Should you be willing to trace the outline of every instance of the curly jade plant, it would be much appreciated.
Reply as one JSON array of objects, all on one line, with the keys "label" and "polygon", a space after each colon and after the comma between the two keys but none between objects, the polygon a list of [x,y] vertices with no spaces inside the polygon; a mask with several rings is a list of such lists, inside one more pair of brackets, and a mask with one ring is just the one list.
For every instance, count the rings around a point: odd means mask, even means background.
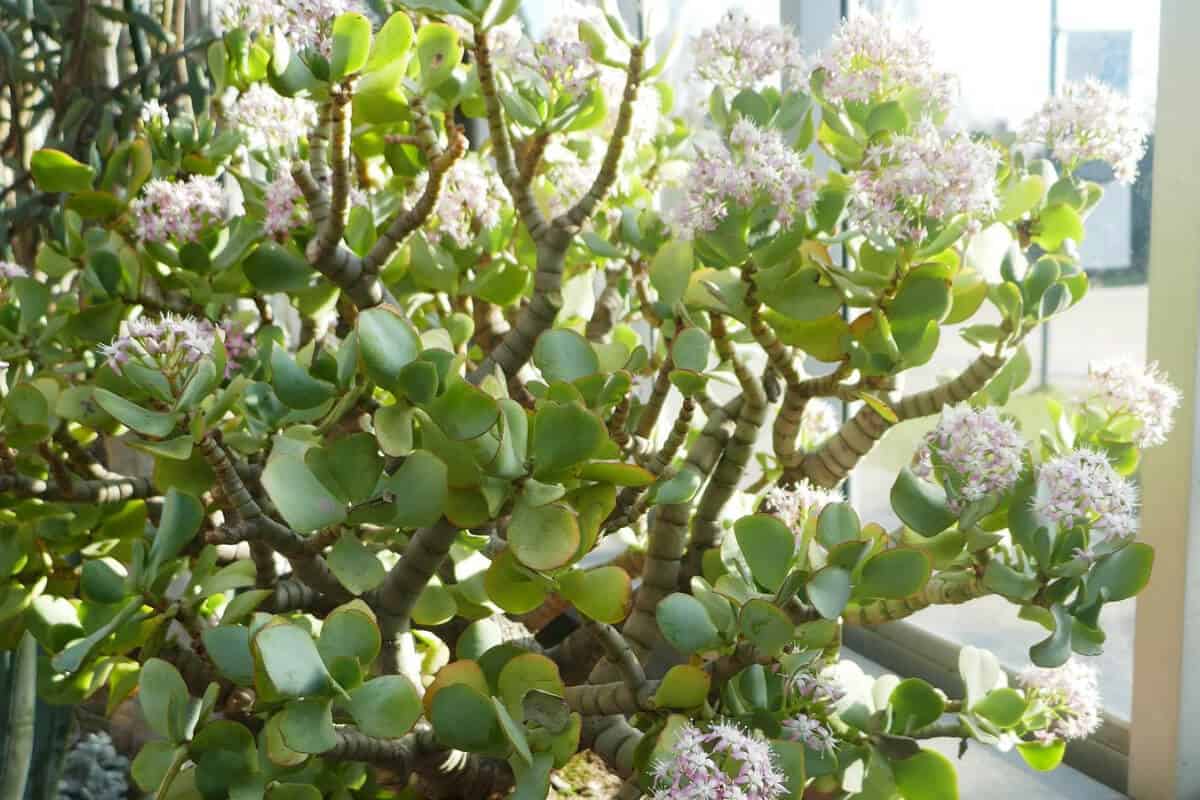
[{"label": "curly jade plant", "polygon": [[[153,736],[131,763],[137,786],[171,800],[288,800],[548,796],[551,772],[588,748],[625,781],[619,798],[942,800],[958,796],[955,766],[927,743],[935,738],[1018,751],[1033,770],[1049,770],[1101,721],[1096,674],[1086,661],[1104,647],[1101,610],[1146,586],[1154,553],[1138,540],[1134,475],[1141,449],[1164,441],[1179,394],[1154,369],[1099,363],[1079,401],[1047,398],[1053,430],[1023,432],[1003,408],[1030,371],[1024,340],[1086,295],[1077,246],[1103,190],[1076,168],[1101,161],[1119,182],[1134,179],[1145,133],[1126,100],[1095,81],[1068,87],[1004,142],[954,128],[955,82],[930,63],[930,42],[879,17],[850,19],[821,54],[804,54],[792,33],[731,11],[685,46],[706,100],[679,99],[663,79],[668,54],[631,34],[617,11],[568,3],[530,39],[515,0],[446,0],[358,5],[352,0],[226,0],[199,76],[212,97],[205,107],[149,103],[117,143],[83,162],[56,148],[32,153],[29,172],[51,206],[35,258],[1,263],[0,648],[37,640],[41,695],[57,704],[137,702]],[[871,677],[839,655],[842,630],[997,595],[1047,632],[1029,647],[1030,668],[1011,679],[993,654],[965,647],[953,697],[917,678]],[[864,521],[844,496],[843,482],[892,427],[921,417],[928,433],[889,491],[894,518]],[[904,391],[904,373],[931,361],[943,336],[960,335],[979,352],[933,389]]]}]

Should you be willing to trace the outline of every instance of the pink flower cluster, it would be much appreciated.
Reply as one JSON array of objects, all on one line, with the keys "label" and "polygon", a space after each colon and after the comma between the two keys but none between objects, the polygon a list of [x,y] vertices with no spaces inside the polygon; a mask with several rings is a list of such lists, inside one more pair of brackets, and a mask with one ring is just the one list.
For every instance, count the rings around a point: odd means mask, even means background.
[{"label": "pink flower cluster", "polygon": [[[436,224],[429,227],[428,234],[435,240],[449,239],[461,249],[471,244],[478,230],[486,230],[498,225],[506,191],[491,163],[471,154],[457,161],[445,177],[435,210]],[[427,174],[422,173],[414,187],[414,193],[419,194],[424,188]]]},{"label": "pink flower cluster", "polygon": [[523,34],[520,24],[514,19],[493,30],[489,36],[493,57],[498,66],[517,79],[529,78],[560,90],[565,95],[578,98],[587,91],[591,81],[598,76],[598,65],[592,61],[590,49],[580,38],[578,28],[580,21],[587,21],[603,31],[607,26],[598,7],[585,5],[574,0],[567,0],[557,5],[558,14],[549,21],[540,39],[531,40]]},{"label": "pink flower cluster", "polygon": [[295,229],[303,224],[304,219],[300,212],[300,204],[304,199],[301,190],[293,178],[289,170],[283,169],[276,178],[267,185],[264,192],[265,215],[264,220],[264,231],[269,237],[282,241]]},{"label": "pink flower cluster", "polygon": [[1101,540],[1132,535],[1136,532],[1138,524],[1136,487],[1117,473],[1104,454],[1090,449],[1078,449],[1046,462],[1039,469],[1036,495],[1032,504],[1037,513],[1065,529],[1080,526],[1087,526],[1092,534]]},{"label": "pink flower cluster", "polygon": [[653,800],[781,800],[786,792],[782,774],[774,764],[771,751],[767,742],[748,733],[734,723],[717,723],[704,731],[689,723],[680,729],[669,757],[658,760],[653,765],[654,789]]},{"label": "pink flower cluster", "polygon": [[293,48],[300,50],[311,48],[330,56],[332,45],[332,23],[337,16],[348,11],[362,11],[364,7],[358,0],[217,0],[216,17],[225,29],[241,28],[262,34],[272,33],[283,36]]},{"label": "pink flower cluster", "polygon": [[1097,398],[1114,417],[1129,415],[1138,420],[1139,426],[1134,440],[1141,448],[1163,444],[1173,426],[1173,414],[1181,400],[1180,392],[1159,371],[1156,363],[1142,369],[1129,362],[1109,361],[1089,364],[1089,379],[1093,397]]},{"label": "pink flower cluster", "polygon": [[280,95],[264,83],[254,83],[224,108],[225,118],[241,132],[250,146],[256,148],[294,150],[298,139],[309,131],[316,123],[316,107],[313,102],[300,98],[288,98]]},{"label": "pink flower cluster", "polygon": [[132,205],[136,234],[140,240],[159,243],[195,241],[208,226],[228,220],[228,214],[221,186],[213,177],[194,175],[183,181],[153,180],[146,183],[139,198]]},{"label": "pink flower cluster", "polygon": [[1053,669],[1031,667],[1024,670],[1019,677],[1020,686],[1040,702],[1042,708],[1052,720],[1048,728],[1038,733],[1041,740],[1061,739],[1066,740],[1085,738],[1099,728],[1101,721],[1101,700],[1098,684],[1098,675],[1094,668],[1072,659],[1061,667]]},{"label": "pink flower cluster", "polygon": [[995,407],[976,409],[966,403],[944,408],[936,426],[927,436],[915,460],[913,471],[922,478],[933,479],[935,465],[950,474],[944,476],[948,485],[948,505],[956,514],[969,504],[990,495],[1004,494],[1013,488],[1021,472],[1024,443],[1013,422],[1001,418]]},{"label": "pink flower cluster", "polygon": [[28,277],[28,270],[14,262],[0,260],[0,277],[11,279],[13,278]]},{"label": "pink flower cluster", "polygon": [[816,178],[802,155],[787,145],[777,130],[759,128],[746,118],[740,118],[731,129],[728,149],[723,144],[700,150],[686,180],[685,197],[673,220],[679,236],[686,238],[715,229],[728,214],[731,205],[749,208],[764,200],[774,206],[776,220],[785,226],[810,208],[816,197]]},{"label": "pink flower cluster", "polygon": [[1048,99],[1042,109],[1026,122],[1022,131],[1024,141],[1043,143],[1056,160],[1072,168],[1086,161],[1098,160],[1108,164],[1119,182],[1129,184],[1136,178],[1138,165],[1145,151],[1146,123],[1133,107],[1128,98],[1092,77],[1082,82],[1066,84],[1059,95]]},{"label": "pink flower cluster", "polygon": [[803,71],[806,65],[798,39],[789,28],[755,22],[741,9],[729,9],[716,25],[701,32],[693,40],[693,55],[696,72],[701,79],[731,90],[752,89],[766,82],[773,77]]},{"label": "pink flower cluster", "polygon": [[827,504],[842,502],[845,498],[836,490],[826,490],[815,486],[806,478],[791,487],[775,486],[768,490],[764,498],[774,510],[775,514],[790,527],[798,531],[803,528],[808,519],[816,517]]},{"label": "pink flower cluster", "polygon": [[254,349],[254,340],[248,333],[245,327],[233,321],[224,321],[221,326],[224,336],[224,342],[227,358],[225,370],[225,378],[230,377],[238,371],[252,354]]},{"label": "pink flower cluster", "polygon": [[147,356],[160,368],[166,370],[192,364],[212,352],[215,340],[215,328],[209,321],[186,316],[166,314],[156,321],[140,317],[125,323],[125,332],[108,344],[100,346],[99,351],[111,368],[117,372],[132,359]]},{"label": "pink flower cluster", "polygon": [[857,12],[844,22],[817,64],[825,70],[823,95],[832,102],[876,102],[894,99],[903,92],[914,90],[930,105],[939,109],[946,107],[958,92],[954,76],[935,68],[932,58],[932,44],[919,29],[906,29],[891,19]]},{"label": "pink flower cluster", "polygon": [[969,216],[974,227],[978,227],[978,220],[990,216],[997,209],[996,176],[999,153],[987,144],[974,142],[964,133],[943,134],[932,122],[926,120],[916,125],[912,133],[868,146],[862,169],[855,174],[847,213],[849,226],[873,236],[922,241],[926,235],[925,220],[945,221],[959,213]]},{"label": "pink flower cluster", "polygon": [[837,745],[830,727],[816,718],[802,713],[798,713],[788,719],[784,720],[781,724],[785,738],[802,743],[812,750],[820,752],[832,752]]},{"label": "pink flower cluster", "polygon": [[[577,146],[572,147],[560,141],[551,140],[545,148],[541,163],[541,186],[538,192],[538,198],[550,215],[556,216],[568,210],[591,186],[603,156],[603,145],[596,139],[584,139],[571,142]],[[621,180],[619,176],[617,190],[613,194],[619,194]]]},{"label": "pink flower cluster", "polygon": [[845,696],[845,692],[841,685],[827,676],[802,671],[795,674],[788,682],[788,688],[795,692],[798,696],[814,703],[827,704],[837,703]]}]

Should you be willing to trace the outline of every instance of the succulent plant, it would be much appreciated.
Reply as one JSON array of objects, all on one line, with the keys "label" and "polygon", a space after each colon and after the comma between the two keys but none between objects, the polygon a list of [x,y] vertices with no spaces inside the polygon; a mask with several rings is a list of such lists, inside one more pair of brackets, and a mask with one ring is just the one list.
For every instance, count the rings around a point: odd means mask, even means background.
[{"label": "succulent plant", "polygon": [[[572,5],[534,41],[523,35],[512,0],[441,0],[377,16],[349,1],[227,3],[204,69],[214,108],[151,107],[113,147],[89,159],[46,147],[31,156],[32,180],[57,202],[35,256],[2,264],[4,390],[0,431],[1,643],[13,647],[27,631],[50,653],[44,695],[65,704],[106,689],[109,711],[134,695],[155,735],[130,766],[137,787],[169,798],[374,798],[395,777],[433,797],[546,796],[552,770],[589,747],[626,781],[621,798],[788,797],[955,798],[955,767],[923,741],[942,737],[1016,748],[1036,770],[1057,766],[1067,738],[1089,734],[1098,718],[1094,679],[1079,658],[1102,650],[1101,607],[1136,595],[1148,582],[1154,553],[1137,539],[1131,479],[1142,447],[1161,442],[1179,395],[1155,370],[1097,367],[1095,393],[1073,406],[1050,400],[1055,427],[1029,438],[1002,411],[1030,371],[1026,337],[1082,300],[1088,285],[1075,251],[1102,189],[1075,172],[1085,156],[1128,166],[1142,145],[1115,95],[1093,87],[1050,104],[1014,145],[947,129],[952,81],[928,63],[928,44],[872,16],[849,21],[821,60],[807,60],[790,34],[731,13],[693,44],[709,94],[703,123],[673,109],[665,59],[610,10]],[[841,630],[994,594],[1048,630],[1028,651],[1037,668],[1012,687],[993,655],[966,647],[959,666],[966,694],[952,699],[918,678],[868,678],[839,658]],[[890,490],[897,528],[862,518],[838,487],[894,425],[938,415],[938,422]],[[928,363],[955,327],[980,352],[955,376],[930,390],[904,393],[902,373]],[[582,624],[549,648],[521,621],[567,606]],[[459,117],[484,120],[488,142],[468,142]],[[142,472],[116,464],[131,449],[153,464]],[[658,200],[668,182],[681,189],[668,212]],[[1079,113],[1081,97],[1110,113]]]},{"label": "succulent plant", "polygon": [[75,743],[64,759],[58,785],[58,800],[125,800],[129,795],[129,760],[116,751],[110,737],[105,732],[96,732],[85,736]]}]

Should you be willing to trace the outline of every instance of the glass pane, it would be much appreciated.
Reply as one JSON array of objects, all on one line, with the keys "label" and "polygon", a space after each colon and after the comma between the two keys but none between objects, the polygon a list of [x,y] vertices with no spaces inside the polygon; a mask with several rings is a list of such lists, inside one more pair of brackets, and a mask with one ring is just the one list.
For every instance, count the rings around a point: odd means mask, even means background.
[{"label": "glass pane", "polygon": [[[1105,0],[1014,0],[990,3],[949,0],[875,1],[855,4],[873,11],[889,10],[900,20],[921,26],[934,45],[939,66],[960,75],[962,98],[959,122],[972,129],[993,132],[1017,129],[1063,81],[1095,76],[1130,94],[1139,110],[1152,120],[1155,97],[1159,16],[1158,4]],[[1144,361],[1146,349],[1147,296],[1145,280],[1149,232],[1150,181],[1153,136],[1137,180],[1130,188],[1111,181],[1111,176],[1096,171],[1086,177],[1105,184],[1105,198],[1088,219],[1081,257],[1092,278],[1092,288],[1081,304],[1052,323],[1045,341],[1036,332],[1027,342],[1033,362],[1032,378],[1008,406],[1028,431],[1049,425],[1041,392],[1075,396],[1085,389],[1088,361],[1117,358]],[[1040,626],[1017,619],[1015,607],[999,598],[984,598],[967,615],[954,607],[933,608],[913,616],[913,621],[953,640],[992,649],[1014,669],[1028,665],[1027,647],[1046,635]],[[887,497],[895,472],[906,463],[932,420],[919,420],[896,427],[856,472],[852,492],[865,518],[896,522]],[[1119,717],[1128,718],[1130,705],[1134,600],[1104,607],[1104,627],[1109,636],[1104,655],[1093,661],[1100,670],[1106,706]],[[959,373],[976,352],[964,342],[945,335],[934,362],[905,374],[905,392],[916,391],[935,385],[939,376]],[[971,322],[988,322],[980,314]]]}]

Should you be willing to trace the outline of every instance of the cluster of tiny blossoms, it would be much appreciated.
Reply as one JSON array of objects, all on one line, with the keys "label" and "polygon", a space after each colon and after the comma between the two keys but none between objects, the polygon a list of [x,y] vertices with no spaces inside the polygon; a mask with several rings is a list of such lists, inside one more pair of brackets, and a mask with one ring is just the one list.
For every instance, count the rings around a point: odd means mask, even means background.
[{"label": "cluster of tiny blossoms", "polygon": [[693,39],[693,53],[696,72],[701,79],[729,89],[753,89],[773,77],[803,71],[805,64],[799,41],[789,28],[773,25],[756,23],[741,9],[731,9],[724,14],[716,25],[703,31]]},{"label": "cluster of tiny blossoms", "polygon": [[743,117],[734,124],[729,139],[731,148],[720,145],[700,150],[686,180],[685,197],[673,218],[679,236],[686,238],[715,229],[728,214],[730,204],[750,209],[758,199],[764,199],[775,207],[777,221],[786,226],[807,211],[816,199],[815,176],[800,153],[788,146],[778,131],[759,128]]},{"label": "cluster of tiny blossoms", "polygon": [[[468,156],[457,161],[445,176],[435,213],[437,224],[429,227],[429,235],[436,240],[450,239],[459,247],[466,248],[474,239],[477,231],[490,229],[499,223],[505,190],[494,169],[477,156]],[[423,191],[427,176],[423,175],[413,190],[418,193]]]},{"label": "cluster of tiny blossoms", "polygon": [[824,71],[823,95],[829,100],[867,102],[893,99],[905,90],[916,90],[932,107],[943,108],[949,104],[957,92],[957,86],[953,76],[934,67],[931,55],[933,51],[931,43],[919,29],[906,29],[889,18],[857,13],[845,21],[819,60],[819,65]]},{"label": "cluster of tiny blossoms", "polygon": [[948,506],[957,513],[970,503],[990,495],[1006,493],[1015,485],[1022,467],[1023,441],[1013,422],[1001,418],[994,406],[977,410],[966,403],[945,408],[935,428],[927,436],[915,459],[914,472],[925,478],[932,478],[935,464],[948,473]]},{"label": "cluster of tiny blossoms", "polygon": [[1105,455],[1097,451],[1081,448],[1046,462],[1039,469],[1036,495],[1033,501],[1035,512],[1064,528],[1086,525],[1100,540],[1131,535],[1137,530],[1136,490],[1133,484],[1115,471]]},{"label": "cluster of tiny blossoms", "polygon": [[514,19],[492,30],[490,42],[493,57],[498,66],[519,79],[523,76],[532,76],[570,96],[577,97],[585,93],[598,72],[597,64],[592,61],[589,47],[580,38],[578,28],[580,21],[586,21],[602,28],[605,24],[600,8],[568,0],[560,5],[558,15],[549,21],[541,38],[534,42],[524,35],[519,22]]},{"label": "cluster of tiny blossoms", "polygon": [[139,318],[125,322],[125,332],[108,344],[100,346],[99,351],[110,367],[119,374],[123,365],[134,359],[140,359],[145,356],[153,360],[157,366],[165,371],[194,363],[202,357],[211,353],[215,342],[215,329],[210,322],[191,317],[166,314],[158,320]]},{"label": "cluster of tiny blossoms", "polygon": [[918,124],[910,135],[897,136],[890,141],[873,144],[867,149],[862,169],[855,174],[848,211],[848,225],[870,235],[908,240],[919,243],[927,234],[924,224],[926,220],[944,221],[958,214],[968,215],[973,228],[997,209],[996,176],[999,153],[987,144],[974,142],[964,133],[943,134],[932,122],[925,120]]},{"label": "cluster of tiny blossoms", "polygon": [[28,277],[28,270],[16,263],[2,260],[0,260],[0,277],[11,279],[13,278]]},{"label": "cluster of tiny blossoms", "polygon": [[556,216],[566,211],[586,193],[593,181],[603,155],[603,150],[594,140],[591,146],[583,149],[570,147],[559,141],[551,140],[545,147],[541,161],[541,184],[538,195],[549,215]]},{"label": "cluster of tiny blossoms", "polygon": [[224,336],[224,344],[227,357],[225,371],[225,378],[232,377],[252,354],[254,349],[254,342],[244,326],[232,321],[224,321],[221,326]]},{"label": "cluster of tiny blossoms", "polygon": [[801,742],[811,749],[818,752],[832,752],[837,745],[830,727],[816,718],[802,713],[798,713],[785,720],[781,724],[785,738],[794,741]]},{"label": "cluster of tiny blossoms", "polygon": [[163,243],[193,241],[209,226],[226,220],[228,215],[221,186],[213,177],[194,175],[183,181],[153,180],[146,183],[139,198],[132,205],[137,237],[144,241]]},{"label": "cluster of tiny blossoms", "polygon": [[828,490],[817,487],[806,478],[789,488],[777,485],[768,490],[763,499],[773,508],[775,514],[790,527],[799,532],[805,525],[808,519],[817,517],[826,505],[844,501],[842,495],[836,490]]},{"label": "cluster of tiny blossoms", "polygon": [[1173,414],[1181,399],[1180,392],[1159,371],[1155,363],[1143,369],[1129,362],[1108,361],[1089,364],[1089,376],[1093,397],[1099,400],[1112,416],[1131,415],[1141,424],[1134,437],[1138,447],[1150,447],[1164,443],[1173,425]]},{"label": "cluster of tiny blossoms", "polygon": [[301,50],[312,48],[326,56],[330,55],[332,46],[332,23],[336,17],[348,11],[361,11],[363,5],[355,0],[219,0],[216,18],[225,29],[240,28],[263,34],[271,33],[283,36],[293,48]]},{"label": "cluster of tiny blossoms", "polygon": [[157,98],[151,98],[143,102],[140,110],[139,117],[140,122],[147,128],[162,128],[168,125],[170,121],[170,117],[168,109],[161,104]]},{"label": "cluster of tiny blossoms", "polygon": [[788,681],[788,688],[802,698],[813,703],[838,703],[845,695],[845,690],[830,675],[799,671]]},{"label": "cluster of tiny blossoms", "polygon": [[1052,721],[1047,729],[1036,734],[1043,740],[1058,739],[1067,740],[1085,738],[1099,728],[1101,721],[1101,700],[1096,669],[1072,659],[1061,667],[1053,669],[1031,667],[1024,670],[1019,678],[1020,685],[1041,702]]},{"label": "cluster of tiny blossoms", "polygon": [[1145,152],[1146,124],[1133,108],[1129,99],[1093,77],[1079,83],[1068,83],[1057,96],[1048,99],[1044,106],[1024,124],[1022,136],[1025,141],[1043,143],[1056,160],[1072,168],[1083,162],[1097,160],[1108,164],[1119,182],[1129,184],[1136,178],[1138,164]]},{"label": "cluster of tiny blossoms", "polygon": [[767,742],[748,733],[734,723],[719,723],[704,731],[689,723],[681,728],[669,756],[655,762],[652,769],[655,782],[652,800],[779,800],[786,792],[782,774],[773,763],[771,750]]},{"label": "cluster of tiny blossoms", "polygon": [[290,150],[294,148],[299,136],[308,131],[316,122],[316,107],[313,102],[300,98],[288,98],[280,95],[264,83],[256,83],[225,106],[224,113],[227,120],[242,132],[251,147]]},{"label": "cluster of tiny blossoms", "polygon": [[300,206],[304,195],[288,170],[281,170],[280,174],[266,186],[264,193],[265,216],[263,225],[265,234],[277,240],[283,240],[304,221]]}]

